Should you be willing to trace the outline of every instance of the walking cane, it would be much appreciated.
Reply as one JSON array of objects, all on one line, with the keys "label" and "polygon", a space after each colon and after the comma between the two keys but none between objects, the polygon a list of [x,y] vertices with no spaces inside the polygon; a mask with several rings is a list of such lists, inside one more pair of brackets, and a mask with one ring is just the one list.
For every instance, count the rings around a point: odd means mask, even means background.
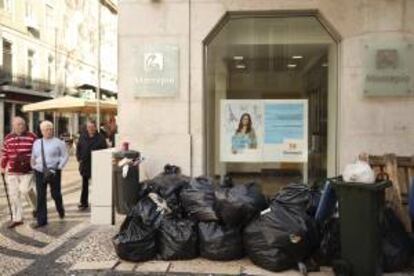
[{"label": "walking cane", "polygon": [[8,192],[7,187],[6,180],[5,182],[5,177],[4,173],[1,173],[2,179],[4,184],[4,188],[6,196],[9,209],[9,213],[10,213],[11,220],[13,220],[12,214],[11,205]]}]

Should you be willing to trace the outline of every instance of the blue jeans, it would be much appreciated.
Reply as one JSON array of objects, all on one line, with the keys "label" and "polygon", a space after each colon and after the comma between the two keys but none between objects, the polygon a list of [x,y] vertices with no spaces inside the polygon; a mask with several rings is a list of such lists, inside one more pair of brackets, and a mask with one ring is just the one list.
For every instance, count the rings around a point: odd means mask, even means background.
[{"label": "blue jeans", "polygon": [[[46,194],[47,190],[47,183],[44,182],[44,174],[35,170],[36,185],[37,193],[37,221],[38,225],[43,225],[47,224],[47,198]],[[55,203],[56,209],[60,216],[63,217],[64,213],[63,201],[61,191],[61,170],[57,170],[54,178],[53,183],[49,183],[52,197]]]}]

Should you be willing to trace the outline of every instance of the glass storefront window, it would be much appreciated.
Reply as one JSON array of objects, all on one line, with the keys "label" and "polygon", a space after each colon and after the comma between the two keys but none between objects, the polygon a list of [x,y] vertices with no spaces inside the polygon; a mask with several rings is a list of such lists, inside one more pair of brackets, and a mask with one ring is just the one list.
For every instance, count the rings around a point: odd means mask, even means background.
[{"label": "glass storefront window", "polygon": [[[205,43],[205,96],[206,170],[208,175],[218,177],[230,174],[236,179],[255,180],[263,184],[264,191],[271,194],[288,182],[304,180],[310,182],[326,177],[330,168],[335,167],[335,137],[336,107],[336,66],[337,44],[324,27],[315,16],[294,16],[290,17],[264,16],[230,16],[208,38]],[[225,119],[220,107],[222,100],[247,100],[251,103],[267,100],[307,100],[308,116],[307,120],[308,130],[308,159],[305,163],[285,162],[264,162],[250,161],[248,157],[238,162],[223,162],[220,156],[224,147],[222,143],[220,130]],[[241,106],[239,111],[233,111],[235,128],[238,129],[238,118],[248,109]]]}]

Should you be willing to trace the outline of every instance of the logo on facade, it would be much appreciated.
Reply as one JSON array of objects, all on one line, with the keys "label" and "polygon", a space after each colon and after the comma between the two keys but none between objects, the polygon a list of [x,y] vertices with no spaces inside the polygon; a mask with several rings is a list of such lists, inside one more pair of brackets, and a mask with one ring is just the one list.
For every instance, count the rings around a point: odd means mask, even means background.
[{"label": "logo on facade", "polygon": [[398,53],[397,49],[378,49],[376,55],[376,68],[379,69],[396,69],[398,65]]},{"label": "logo on facade", "polygon": [[364,46],[365,51],[364,56],[365,56],[364,65],[365,74],[364,95],[369,96],[410,96],[414,95],[414,64],[412,61],[414,57],[414,53],[412,43],[404,38],[400,39],[391,39],[382,37],[384,38],[374,39]]},{"label": "logo on facade", "polygon": [[164,58],[162,53],[145,53],[144,56],[144,71],[147,72],[159,72],[163,71],[164,65]]},{"label": "logo on facade", "polygon": [[165,44],[149,44],[147,45],[141,45],[136,48],[136,61],[134,62],[136,91],[136,97],[174,97],[178,91],[179,83],[179,48],[177,45]]}]

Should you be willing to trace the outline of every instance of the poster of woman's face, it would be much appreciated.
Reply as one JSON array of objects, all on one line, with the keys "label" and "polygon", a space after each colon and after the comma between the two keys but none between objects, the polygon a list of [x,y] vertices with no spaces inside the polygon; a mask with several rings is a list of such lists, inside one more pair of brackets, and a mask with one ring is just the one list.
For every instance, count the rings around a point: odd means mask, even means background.
[{"label": "poster of woman's face", "polygon": [[232,138],[232,151],[235,155],[239,152],[243,152],[244,149],[257,149],[257,139],[250,113],[243,113],[240,118],[240,121],[238,127],[235,132]]},{"label": "poster of woman's face", "polygon": [[246,160],[246,156],[259,154],[257,149],[261,147],[257,146],[262,142],[261,132],[262,134],[263,122],[260,105],[247,100],[236,100],[232,101],[227,101],[222,104],[222,118],[225,121],[221,123],[222,130],[220,147],[223,147],[224,151],[226,158],[236,162],[240,159]]},{"label": "poster of woman's face", "polygon": [[220,162],[227,162],[307,162],[308,154],[307,150],[308,132],[307,122],[308,118],[308,104],[307,100],[285,99],[283,100],[221,100],[220,128]]}]

